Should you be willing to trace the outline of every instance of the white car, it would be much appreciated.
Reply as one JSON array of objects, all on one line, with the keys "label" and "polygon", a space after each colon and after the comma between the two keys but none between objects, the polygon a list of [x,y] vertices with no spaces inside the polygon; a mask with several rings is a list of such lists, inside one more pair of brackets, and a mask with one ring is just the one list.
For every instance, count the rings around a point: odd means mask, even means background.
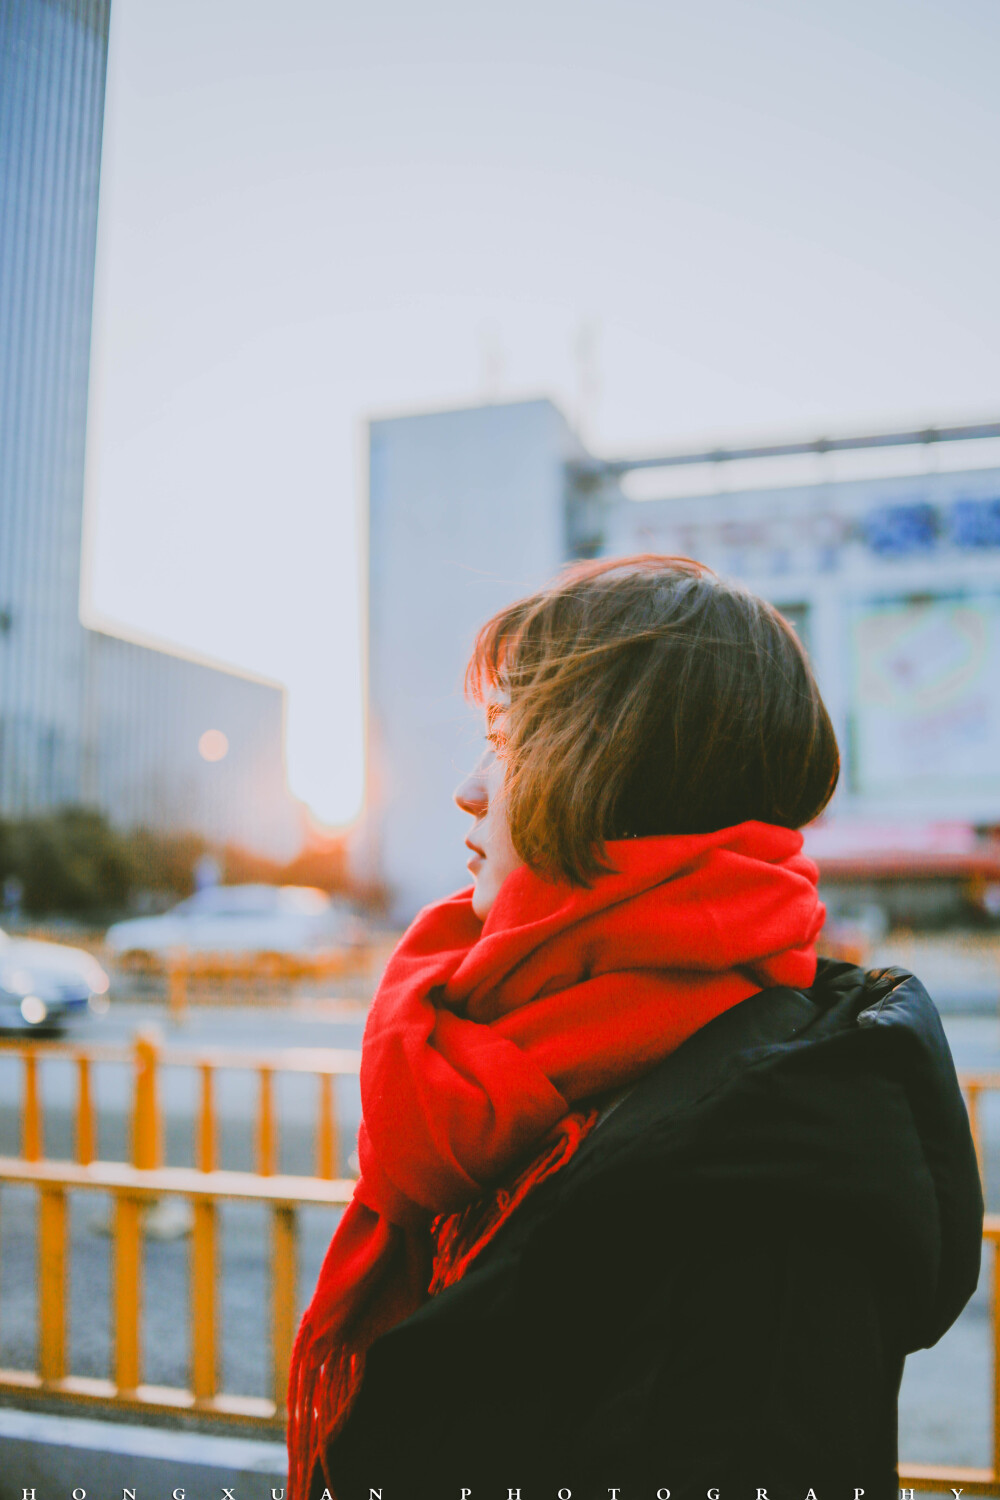
[{"label": "white car", "polygon": [[58,1031],[72,1015],[85,1014],[88,1010],[103,1013],[108,1007],[109,977],[95,958],[86,951],[56,943],[12,936],[0,931],[0,1030]]},{"label": "white car", "polygon": [[204,888],[163,915],[126,920],[112,925],[106,935],[106,945],[113,955],[148,954],[163,956],[186,951],[208,953],[312,953],[359,943],[362,936],[360,922],[319,888],[247,884]]}]

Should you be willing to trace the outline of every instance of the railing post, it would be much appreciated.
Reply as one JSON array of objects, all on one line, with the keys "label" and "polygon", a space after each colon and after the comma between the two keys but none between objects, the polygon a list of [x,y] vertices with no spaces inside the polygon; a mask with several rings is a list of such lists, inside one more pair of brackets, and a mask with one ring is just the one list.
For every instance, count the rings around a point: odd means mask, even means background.
[{"label": "railing post", "polygon": [[274,1106],[274,1089],[273,1070],[267,1067],[259,1068],[259,1098],[257,1171],[260,1176],[274,1175],[277,1163],[277,1127]]},{"label": "railing post", "polygon": [[135,1391],[140,1382],[140,1309],[142,1274],[141,1201],[120,1192],[115,1199],[114,1231],[113,1326],[113,1361],[114,1381],[119,1394]]},{"label": "railing post", "polygon": [[156,1168],[162,1162],[162,1124],[159,1111],[157,1086],[158,1038],[155,1033],[147,1032],[136,1035],[134,1061],[134,1098],[132,1128],[132,1162],[135,1167],[147,1170]]},{"label": "railing post", "polygon": [[76,1160],[82,1165],[89,1165],[96,1157],[96,1135],[91,1083],[90,1060],[84,1053],[78,1053],[76,1057],[78,1080],[76,1133]]},{"label": "railing post", "polygon": [[216,1265],[217,1223],[216,1204],[213,1200],[197,1199],[195,1203],[191,1255],[191,1281],[190,1302],[191,1324],[191,1367],[192,1391],[197,1403],[205,1403],[215,1396],[217,1380],[216,1307]]},{"label": "railing post", "polygon": [[993,1410],[992,1452],[993,1472],[994,1477],[1000,1477],[1000,1243],[994,1237],[991,1241],[992,1263],[992,1282],[990,1304],[990,1315],[992,1326],[992,1350]]},{"label": "railing post", "polygon": [[318,1074],[319,1085],[316,1145],[316,1176],[329,1181],[336,1176],[339,1166],[339,1142],[335,1106],[334,1081],[331,1074]]},{"label": "railing post", "polygon": [[273,1208],[272,1233],[272,1391],[277,1417],[286,1415],[288,1375],[292,1348],[296,1330],[297,1250],[296,1210],[292,1205],[282,1204]]},{"label": "railing post", "polygon": [[211,1172],[216,1168],[216,1139],[214,1097],[214,1069],[212,1064],[201,1064],[201,1095],[197,1144],[197,1164],[200,1171]]},{"label": "railing post", "polygon": [[33,1047],[29,1046],[23,1055],[24,1069],[24,1084],[22,1106],[22,1158],[27,1161],[40,1161],[43,1155],[43,1132],[42,1109],[38,1083],[37,1056]]},{"label": "railing post", "polygon": [[38,1327],[39,1375],[44,1383],[60,1381],[66,1375],[66,1193],[62,1187],[43,1187],[40,1192],[37,1250],[38,1256]]},{"label": "railing post", "polygon": [[170,952],[167,963],[168,993],[168,1005],[170,1017],[177,1025],[185,1019],[187,1003],[188,957],[186,950],[179,950]]}]

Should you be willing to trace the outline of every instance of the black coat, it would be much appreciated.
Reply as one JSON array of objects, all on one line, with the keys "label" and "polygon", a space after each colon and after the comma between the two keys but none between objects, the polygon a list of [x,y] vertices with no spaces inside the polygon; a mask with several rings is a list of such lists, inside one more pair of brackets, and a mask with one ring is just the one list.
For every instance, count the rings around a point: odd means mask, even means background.
[{"label": "black coat", "polygon": [[897,1397],[906,1353],[936,1343],[976,1289],[980,1260],[983,1201],[967,1116],[938,1014],[918,980],[899,969],[872,973],[822,960],[813,990],[768,989],[714,1019],[645,1077],[585,1142],[571,1163],[530,1195],[463,1278],[373,1345],[355,1411],[329,1454],[338,1500],[368,1500],[372,1487],[391,1500],[503,1500],[519,1488],[522,1500],[577,1499],[653,1500],[659,1490],[684,1500],[719,1486],[720,1500],[804,1500],[811,1486],[820,1500],[889,1500],[897,1496]]}]

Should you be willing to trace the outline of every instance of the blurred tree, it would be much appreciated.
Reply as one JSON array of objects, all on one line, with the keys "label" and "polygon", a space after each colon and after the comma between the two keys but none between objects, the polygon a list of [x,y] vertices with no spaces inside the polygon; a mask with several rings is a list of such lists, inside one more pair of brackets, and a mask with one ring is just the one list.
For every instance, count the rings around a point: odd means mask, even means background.
[{"label": "blurred tree", "polygon": [[5,824],[0,845],[0,877],[14,877],[22,882],[24,910],[36,917],[60,913],[81,917],[94,917],[121,909],[127,899],[130,886],[127,844],[121,835],[110,827],[102,814],[85,808],[67,807],[45,815]]},{"label": "blurred tree", "polygon": [[[187,832],[171,834],[140,827],[121,835],[127,847],[129,866],[129,898],[134,902],[137,897],[144,898],[144,904],[163,905],[172,904],[173,900],[191,894],[195,887],[194,871],[199,859],[210,849],[207,841],[200,835]],[[150,902],[149,897],[166,899]]]},{"label": "blurred tree", "polygon": [[281,864],[235,846],[215,847],[198,834],[187,832],[167,833],[142,827],[124,831],[113,826],[101,812],[82,807],[66,807],[56,811],[16,821],[0,819],[0,888],[18,889],[18,905],[32,918],[60,915],[97,923],[114,919],[130,909],[163,909],[195,890],[195,866],[209,853],[218,859],[227,884],[257,883],[313,885],[377,911],[384,905],[384,891],[360,886],[349,877],[344,840],[333,837],[311,839],[291,863]]}]

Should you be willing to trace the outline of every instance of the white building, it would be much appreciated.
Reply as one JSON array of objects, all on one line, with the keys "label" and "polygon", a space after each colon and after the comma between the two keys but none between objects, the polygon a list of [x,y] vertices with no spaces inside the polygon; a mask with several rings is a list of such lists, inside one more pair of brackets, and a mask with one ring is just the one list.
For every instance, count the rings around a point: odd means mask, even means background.
[{"label": "white building", "polygon": [[481,722],[463,699],[463,676],[477,629],[498,607],[551,577],[567,553],[565,495],[567,461],[584,455],[561,414],[545,400],[373,422],[370,451],[367,774],[368,812],[363,833],[365,873],[388,881],[397,911],[411,916],[425,901],[467,884],[465,837],[469,819],[452,803],[452,791],[483,750]]},{"label": "white building", "polygon": [[835,810],[840,819],[960,820],[982,825],[1000,822],[1000,469],[988,468],[736,491],[619,505],[609,518],[605,550],[616,555],[646,550],[695,556],[725,575],[740,578],[779,607],[795,623],[809,650],[842,747],[843,773]]},{"label": "white building", "polygon": [[[849,848],[851,827],[881,824],[910,842],[1000,821],[1000,467],[991,451],[1000,426],[697,454],[603,461],[584,454],[559,412],[545,401],[378,421],[371,432],[368,867],[390,885],[399,917],[465,883],[463,838],[469,820],[451,804],[451,790],[478,752],[479,720],[462,700],[462,675],[477,627],[497,608],[545,580],[572,557],[654,551],[692,556],[749,585],[783,609],[806,641],[841,744],[844,773],[821,837]],[[857,478],[857,464],[885,467],[886,453],[908,473]],[[650,499],[628,498],[639,476]],[[803,461],[815,471],[810,483],[800,477]],[[856,477],[842,476],[848,454]]]}]

